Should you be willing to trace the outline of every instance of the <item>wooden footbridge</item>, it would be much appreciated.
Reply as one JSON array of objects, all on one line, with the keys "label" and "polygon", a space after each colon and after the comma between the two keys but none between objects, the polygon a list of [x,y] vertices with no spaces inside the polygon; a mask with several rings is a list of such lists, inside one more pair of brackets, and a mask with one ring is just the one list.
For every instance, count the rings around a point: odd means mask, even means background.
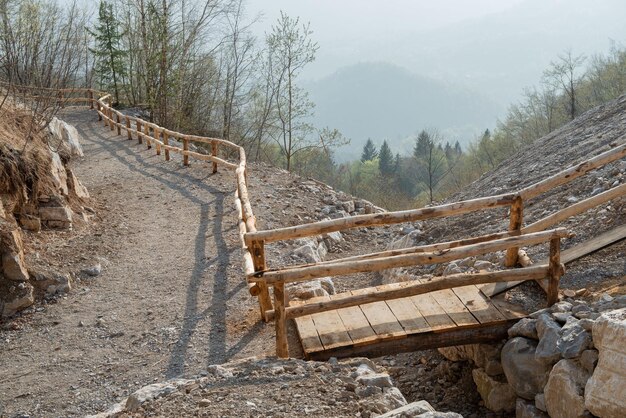
[{"label": "wooden footbridge", "polygon": [[[549,228],[589,209],[626,195],[625,183],[560,210],[527,226],[523,226],[523,209],[526,202],[607,164],[626,157],[626,144],[622,138],[603,153],[516,192],[413,210],[362,215],[270,230],[258,231],[247,189],[246,158],[244,148],[223,139],[185,135],[112,109],[110,96],[91,89],[41,89],[0,83],[6,89],[22,100],[53,100],[60,108],[66,104],[86,104],[96,109],[105,126],[141,143],[170,159],[170,152],[180,153],[186,166],[191,158],[212,162],[214,172],[219,165],[235,171],[237,188],[234,193],[245,275],[250,293],[258,298],[262,319],[276,322],[276,356],[288,357],[287,322],[293,318],[306,357],[319,359],[360,355],[373,356],[414,350],[497,340],[505,336],[508,328],[527,313],[497,293],[526,280],[535,280],[546,290],[546,301],[549,306],[558,300],[559,279],[564,272],[564,264],[626,237],[626,225],[619,226],[604,234],[561,253],[561,240],[571,235],[564,228]],[[330,232],[453,216],[503,207],[511,209],[509,229],[500,233],[396,250],[385,251],[318,263],[273,269],[267,265],[264,248],[267,243],[326,234]],[[505,270],[458,274],[428,279],[407,275],[404,282],[349,291],[300,303],[289,302],[285,289],[288,284],[331,276],[337,280],[351,274],[448,262],[497,251],[506,251]],[[518,268],[519,248],[547,244],[550,257],[545,262]],[[210,146],[211,155],[190,151],[189,144],[195,142]],[[182,147],[170,144],[171,140],[181,143]],[[234,155],[237,161],[228,161]]]}]

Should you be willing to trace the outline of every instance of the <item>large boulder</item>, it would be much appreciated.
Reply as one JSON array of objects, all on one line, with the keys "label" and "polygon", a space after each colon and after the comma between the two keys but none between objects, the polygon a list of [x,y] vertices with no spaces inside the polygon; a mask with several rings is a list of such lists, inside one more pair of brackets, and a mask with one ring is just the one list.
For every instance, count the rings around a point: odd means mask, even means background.
[{"label": "large boulder", "polygon": [[536,407],[533,403],[520,398],[518,398],[516,402],[515,415],[516,418],[548,418],[548,415],[543,412]]},{"label": "large boulder", "polygon": [[585,408],[585,403],[583,393],[585,385],[589,377],[589,373],[577,362],[573,360],[563,359],[556,364],[551,372],[544,391],[546,407],[551,418],[581,418],[588,417],[589,413]]},{"label": "large boulder", "polygon": [[623,417],[626,409],[626,308],[605,312],[598,318],[593,327],[593,339],[595,347],[599,350],[599,357],[597,365],[592,376],[588,381],[585,388],[585,407],[595,415],[605,418],[614,418]]},{"label": "large boulder", "polygon": [[534,400],[535,395],[542,392],[550,373],[551,365],[535,359],[535,352],[538,344],[533,340],[522,337],[515,337],[507,342],[502,349],[501,358],[502,367],[507,380],[518,396],[528,400]]},{"label": "large boulder", "polygon": [[80,135],[75,127],[55,117],[50,122],[48,126],[49,131],[58,142],[59,148],[73,156],[84,156],[80,140]]}]

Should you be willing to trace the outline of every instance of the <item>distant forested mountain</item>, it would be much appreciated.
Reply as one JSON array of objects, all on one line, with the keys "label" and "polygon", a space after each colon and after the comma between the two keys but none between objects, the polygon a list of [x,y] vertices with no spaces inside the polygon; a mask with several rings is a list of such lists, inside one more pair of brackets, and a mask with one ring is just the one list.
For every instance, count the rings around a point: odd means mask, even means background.
[{"label": "distant forested mountain", "polygon": [[466,141],[495,124],[496,118],[503,109],[479,94],[463,88],[414,74],[403,68],[385,63],[361,63],[341,69],[329,76],[306,86],[315,105],[315,124],[321,126],[327,125],[338,128],[344,135],[352,139],[352,143],[337,152],[337,160],[357,158],[366,140],[370,138],[379,144],[387,138],[394,152],[406,150],[413,146],[413,141],[409,137],[426,127],[437,128],[452,141]]}]

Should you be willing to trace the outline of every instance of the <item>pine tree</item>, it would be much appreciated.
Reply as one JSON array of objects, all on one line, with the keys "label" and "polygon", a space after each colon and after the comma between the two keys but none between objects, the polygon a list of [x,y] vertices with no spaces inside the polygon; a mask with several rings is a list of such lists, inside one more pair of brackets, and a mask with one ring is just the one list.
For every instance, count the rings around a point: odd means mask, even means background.
[{"label": "pine tree", "polygon": [[363,149],[361,158],[361,162],[364,162],[373,160],[378,156],[378,152],[373,142],[369,137]]},{"label": "pine tree", "polygon": [[384,176],[388,176],[394,173],[394,158],[386,140],[382,143],[378,157],[379,157],[379,167],[380,173]]},{"label": "pine tree", "polygon": [[100,86],[106,90],[112,88],[115,95],[116,105],[119,100],[120,80],[126,76],[126,64],[125,60],[127,53],[121,47],[121,40],[124,34],[119,32],[120,23],[115,16],[112,3],[102,0],[99,7],[98,23],[95,27],[94,31],[88,30],[95,40],[95,48],[89,50],[95,55],[96,61],[94,70],[99,79]]},{"label": "pine tree", "polygon": [[416,139],[414,148],[413,153],[415,158],[419,160],[428,156],[432,147],[435,145],[430,135],[426,130],[422,130],[418,135]]}]

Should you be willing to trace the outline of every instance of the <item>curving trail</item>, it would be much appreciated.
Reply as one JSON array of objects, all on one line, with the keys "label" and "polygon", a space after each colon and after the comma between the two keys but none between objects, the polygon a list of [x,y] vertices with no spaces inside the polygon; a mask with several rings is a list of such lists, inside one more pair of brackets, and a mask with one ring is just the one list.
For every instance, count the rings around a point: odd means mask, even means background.
[{"label": "curving trail", "polygon": [[[67,298],[36,313],[17,331],[0,331],[0,416],[21,412],[37,416],[74,416],[101,411],[143,385],[175,376],[198,374],[210,365],[241,357],[272,354],[274,350],[274,328],[260,323],[257,299],[250,297],[241,269],[241,251],[234,203],[235,180],[231,171],[223,170],[213,175],[210,164],[193,161],[185,168],[176,153],[168,163],[145,146],[116,135],[98,122],[95,111],[75,110],[60,116],[77,127],[83,138],[85,158],[74,163],[77,175],[90,192],[99,219],[93,224],[63,236],[43,232],[33,241],[45,243],[42,253],[68,257],[66,270],[76,272],[101,256],[107,260],[101,276],[78,283]],[[70,259],[83,259],[83,265],[74,265]],[[261,181],[250,175],[251,186]]]}]

